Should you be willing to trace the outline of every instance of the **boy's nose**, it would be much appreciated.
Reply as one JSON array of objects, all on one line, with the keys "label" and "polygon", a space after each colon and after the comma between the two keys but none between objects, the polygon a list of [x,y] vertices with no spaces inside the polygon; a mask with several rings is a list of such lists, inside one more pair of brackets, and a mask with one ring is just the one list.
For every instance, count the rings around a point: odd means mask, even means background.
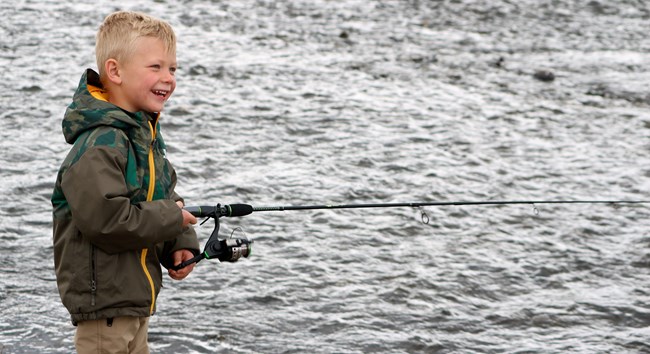
[{"label": "boy's nose", "polygon": [[161,81],[166,82],[172,82],[175,80],[175,76],[171,72],[167,71],[168,72],[164,72],[162,76]]}]

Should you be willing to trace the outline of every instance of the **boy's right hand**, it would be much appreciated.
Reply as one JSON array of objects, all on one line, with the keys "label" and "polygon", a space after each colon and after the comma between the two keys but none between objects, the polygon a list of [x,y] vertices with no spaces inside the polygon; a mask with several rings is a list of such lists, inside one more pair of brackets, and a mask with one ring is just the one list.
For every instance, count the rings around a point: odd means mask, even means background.
[{"label": "boy's right hand", "polygon": [[182,201],[176,201],[176,204],[181,208],[183,219],[182,227],[184,228],[188,226],[190,224],[195,224],[198,222],[197,221],[196,217],[189,212],[187,210],[183,209],[184,205]]}]

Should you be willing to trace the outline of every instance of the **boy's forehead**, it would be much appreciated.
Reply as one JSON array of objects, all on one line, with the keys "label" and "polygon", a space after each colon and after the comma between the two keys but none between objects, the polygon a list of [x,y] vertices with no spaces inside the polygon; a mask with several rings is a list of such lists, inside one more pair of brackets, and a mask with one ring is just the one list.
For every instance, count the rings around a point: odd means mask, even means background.
[{"label": "boy's forehead", "polygon": [[[170,55],[176,58],[176,52],[175,47],[172,47],[162,39],[157,37],[149,36],[143,36],[136,39],[134,45],[134,52],[138,52],[141,54],[148,54],[153,55],[162,53],[166,55]],[[162,49],[162,51],[158,52],[159,49]]]},{"label": "boy's forehead", "polygon": [[146,44],[144,43],[151,45],[160,45],[166,50],[171,50],[175,51],[175,45],[169,43],[162,38],[154,36],[139,36],[135,39],[136,44]]}]

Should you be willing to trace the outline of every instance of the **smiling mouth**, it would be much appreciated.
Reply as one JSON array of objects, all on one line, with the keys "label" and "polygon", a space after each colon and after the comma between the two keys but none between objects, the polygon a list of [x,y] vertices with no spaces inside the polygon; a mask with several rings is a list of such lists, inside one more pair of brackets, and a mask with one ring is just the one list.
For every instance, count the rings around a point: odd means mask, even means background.
[{"label": "smiling mouth", "polygon": [[163,90],[153,90],[152,92],[156,95],[162,98],[166,97],[168,95],[169,91]]}]

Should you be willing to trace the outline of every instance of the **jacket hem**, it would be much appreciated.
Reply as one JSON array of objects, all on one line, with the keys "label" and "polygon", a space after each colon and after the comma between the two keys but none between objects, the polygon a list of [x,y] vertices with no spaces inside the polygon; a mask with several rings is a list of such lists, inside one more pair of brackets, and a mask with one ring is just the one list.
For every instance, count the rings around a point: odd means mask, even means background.
[{"label": "jacket hem", "polygon": [[95,312],[87,313],[79,313],[71,314],[71,323],[75,326],[80,322],[91,320],[96,320],[101,319],[121,317],[150,317],[150,307],[148,306],[146,307],[132,307],[126,308],[108,309]]}]

